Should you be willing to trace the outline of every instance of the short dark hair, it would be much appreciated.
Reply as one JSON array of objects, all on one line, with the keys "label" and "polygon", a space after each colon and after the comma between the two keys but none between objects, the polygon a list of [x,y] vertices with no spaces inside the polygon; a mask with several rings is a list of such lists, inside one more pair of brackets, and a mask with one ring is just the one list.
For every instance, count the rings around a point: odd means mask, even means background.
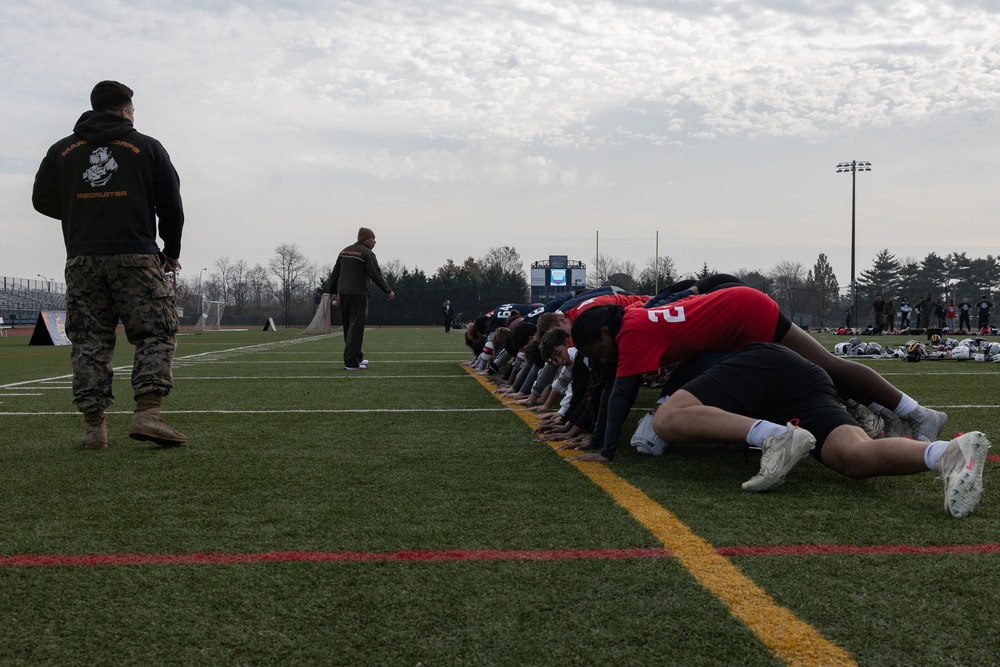
[{"label": "short dark hair", "polygon": [[544,365],[546,361],[542,356],[537,340],[531,339],[523,348],[526,360],[533,365],[540,366]]},{"label": "short dark hair", "polygon": [[600,340],[602,327],[607,327],[609,336],[615,338],[620,330],[625,309],[618,305],[593,306],[580,314],[575,320],[572,326],[571,336],[575,345],[579,349],[592,344]]},{"label": "short dark hair", "polygon": [[570,337],[569,333],[563,329],[557,327],[546,332],[542,337],[540,343],[540,353],[544,360],[549,360],[552,356],[556,347],[567,344]]},{"label": "short dark hair", "polygon": [[129,87],[117,81],[105,80],[96,84],[92,90],[90,98],[92,109],[95,111],[116,111],[131,103],[133,92]]},{"label": "short dark hair", "polygon": [[528,322],[521,322],[512,329],[510,334],[505,341],[505,350],[510,354],[514,356],[532,339],[536,332],[536,325]]}]

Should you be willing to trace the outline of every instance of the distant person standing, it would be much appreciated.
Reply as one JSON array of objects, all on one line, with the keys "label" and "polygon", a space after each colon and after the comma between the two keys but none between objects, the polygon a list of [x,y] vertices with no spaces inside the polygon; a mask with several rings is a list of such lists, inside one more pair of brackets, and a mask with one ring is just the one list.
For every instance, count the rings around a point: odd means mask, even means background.
[{"label": "distant person standing", "polygon": [[919,322],[918,326],[923,329],[928,329],[931,325],[931,318],[934,312],[934,301],[931,293],[930,292],[918,302],[919,318]]},{"label": "distant person standing", "polygon": [[971,331],[970,314],[973,306],[969,301],[969,296],[964,296],[962,303],[958,305],[959,317],[959,327],[962,333],[967,333]]},{"label": "distant person standing", "polygon": [[444,318],[444,327],[445,333],[450,333],[453,317],[453,311],[450,300],[445,299],[442,309],[442,314]]},{"label": "distant person standing", "polygon": [[988,295],[984,294],[981,297],[981,301],[977,304],[979,323],[979,327],[981,331],[984,327],[989,327],[989,320],[993,305],[989,300]]},{"label": "distant person standing", "polygon": [[[53,145],[43,159],[35,178],[32,196],[33,207],[42,214],[61,220],[68,260],[66,265],[67,309],[66,333],[72,344],[73,402],[86,420],[81,443],[87,449],[102,449],[108,446],[104,412],[114,401],[112,390],[112,361],[119,318],[135,350],[131,378],[136,405],[128,437],[164,446],[185,444],[187,437],[164,423],[159,406],[172,389],[172,368],[178,324],[175,296],[165,274],[178,270],[184,216],[176,172],[164,147],[156,140],[134,130],[133,90],[116,81],[101,81],[91,91],[91,108],[78,119],[72,134]],[[157,243],[157,233],[164,244],[162,254]]]},{"label": "distant person standing", "polygon": [[364,370],[368,363],[362,352],[364,332],[367,321],[371,283],[375,283],[392,301],[396,296],[384,279],[373,250],[376,243],[374,231],[362,226],[358,231],[357,242],[345,248],[338,257],[331,275],[330,290],[336,297],[342,315],[344,334],[344,351],[343,356],[345,369],[352,371]]},{"label": "distant person standing", "polygon": [[912,305],[909,302],[909,297],[905,295],[901,298],[901,302],[899,307],[900,329],[908,329],[910,325],[909,319],[913,309]]},{"label": "distant person standing", "polygon": [[879,329],[884,327],[884,319],[885,303],[881,294],[878,294],[872,305],[872,315],[875,329]]},{"label": "distant person standing", "polygon": [[884,312],[885,312],[886,326],[886,330],[891,334],[895,329],[895,322],[896,314],[894,302],[894,298],[890,297],[886,302]]},{"label": "distant person standing", "polygon": [[950,332],[955,332],[958,320],[958,308],[952,299],[949,299],[945,307],[945,316],[946,326]]}]

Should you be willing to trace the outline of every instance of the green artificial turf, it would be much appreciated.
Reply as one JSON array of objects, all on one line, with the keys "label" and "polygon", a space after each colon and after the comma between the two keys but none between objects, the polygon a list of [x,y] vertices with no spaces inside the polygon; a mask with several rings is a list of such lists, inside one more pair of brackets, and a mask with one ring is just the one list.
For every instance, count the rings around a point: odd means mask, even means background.
[{"label": "green artificial turf", "polygon": [[[533,441],[529,428],[459,366],[469,356],[459,332],[446,336],[438,329],[372,329],[365,335],[369,370],[352,374],[342,369],[340,336],[304,337],[293,331],[186,333],[179,337],[175,390],[164,404],[164,416],[191,439],[183,448],[163,449],[128,439],[130,346],[120,338],[108,450],[92,452],[77,447],[83,423],[70,402],[68,348],[28,348],[26,338],[0,338],[0,432],[5,460],[0,470],[0,556],[305,552],[379,554],[419,551],[648,549],[660,545],[636,520],[547,446]],[[306,562],[196,565],[0,566],[0,664],[651,665],[773,665],[781,662],[672,558],[584,559],[560,561],[518,560]],[[978,545],[999,543],[995,460],[988,463],[983,504],[969,517],[957,521],[943,515],[941,486],[932,474],[850,481],[807,458],[774,493],[748,495],[738,485],[756,472],[759,454],[713,445],[676,445],[658,460],[639,456],[624,441],[611,468],[717,547],[804,545]],[[854,656],[863,665],[991,664],[997,652],[989,630],[1000,597],[995,554],[732,557],[732,561],[783,605]],[[876,361],[867,362],[923,404],[949,412],[948,432],[980,429],[1000,442],[1000,364]],[[656,392],[645,389],[636,408],[651,405]],[[819,336],[828,348],[843,338]]]}]

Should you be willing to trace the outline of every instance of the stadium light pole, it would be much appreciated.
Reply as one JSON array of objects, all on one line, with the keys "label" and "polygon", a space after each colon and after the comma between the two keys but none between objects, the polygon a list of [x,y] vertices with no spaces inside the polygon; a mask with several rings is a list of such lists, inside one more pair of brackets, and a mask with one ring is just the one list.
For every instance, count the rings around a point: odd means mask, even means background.
[{"label": "stadium light pole", "polygon": [[855,273],[856,238],[856,172],[861,171],[871,171],[871,163],[867,161],[860,161],[854,160],[850,162],[842,162],[836,165],[836,173],[852,172],[852,212],[851,235],[851,286],[852,308],[852,327],[858,327],[857,312],[857,293]]},{"label": "stadium light pole", "polygon": [[51,292],[51,281],[43,275],[39,273],[40,274],[36,274],[37,276],[42,278],[47,284],[47,290]]}]

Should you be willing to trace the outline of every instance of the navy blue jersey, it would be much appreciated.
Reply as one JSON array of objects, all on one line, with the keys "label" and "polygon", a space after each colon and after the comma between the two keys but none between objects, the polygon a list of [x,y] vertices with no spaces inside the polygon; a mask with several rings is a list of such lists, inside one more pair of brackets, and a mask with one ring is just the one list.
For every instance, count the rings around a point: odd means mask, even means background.
[{"label": "navy blue jersey", "polygon": [[498,328],[504,325],[515,309],[525,321],[534,323],[544,311],[544,305],[539,303],[531,304],[525,304],[509,303],[497,306],[490,315],[490,332],[494,331]]},{"label": "navy blue jersey", "polygon": [[557,312],[565,313],[588,299],[609,294],[618,294],[616,293],[628,294],[629,293],[617,286],[604,286],[585,291],[575,296],[571,295],[565,298],[551,301],[545,306],[545,312]]}]

